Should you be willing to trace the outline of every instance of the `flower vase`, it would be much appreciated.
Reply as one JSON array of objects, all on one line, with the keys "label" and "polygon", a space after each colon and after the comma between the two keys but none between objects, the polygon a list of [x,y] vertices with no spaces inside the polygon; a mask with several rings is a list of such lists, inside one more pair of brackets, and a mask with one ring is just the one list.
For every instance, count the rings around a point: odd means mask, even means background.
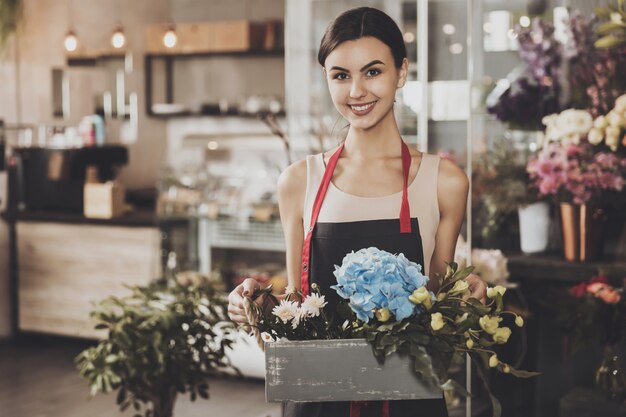
[{"label": "flower vase", "polygon": [[528,254],[542,252],[546,250],[548,245],[549,227],[550,223],[549,210],[549,205],[545,202],[538,202],[523,207],[519,207],[518,209],[520,236],[520,244],[522,252]]},{"label": "flower vase", "polygon": [[621,402],[626,398],[626,364],[625,359],[626,353],[623,349],[623,346],[618,343],[605,346],[602,360],[596,372],[595,381],[597,388],[610,400]]},{"label": "flower vase", "polygon": [[579,262],[596,261],[601,260],[604,246],[604,227],[606,220],[606,215],[605,210],[600,207],[591,206],[586,204],[578,205],[567,203],[560,203],[560,210],[563,241],[563,247],[565,259],[570,262]]}]

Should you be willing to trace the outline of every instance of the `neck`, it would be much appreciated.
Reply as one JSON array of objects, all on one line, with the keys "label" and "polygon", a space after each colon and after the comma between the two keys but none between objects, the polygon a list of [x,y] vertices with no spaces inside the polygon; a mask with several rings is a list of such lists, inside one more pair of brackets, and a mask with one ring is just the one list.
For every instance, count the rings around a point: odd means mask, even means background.
[{"label": "neck", "polygon": [[368,129],[361,129],[350,127],[345,143],[345,154],[353,158],[364,159],[372,159],[396,157],[401,154],[400,142],[402,139],[392,110],[381,121]]}]

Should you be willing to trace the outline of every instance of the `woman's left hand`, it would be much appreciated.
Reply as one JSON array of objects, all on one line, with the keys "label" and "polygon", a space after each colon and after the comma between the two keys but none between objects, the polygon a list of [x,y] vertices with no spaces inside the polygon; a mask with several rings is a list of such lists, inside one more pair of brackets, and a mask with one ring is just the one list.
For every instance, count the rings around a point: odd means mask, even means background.
[{"label": "woman's left hand", "polygon": [[470,292],[469,297],[475,298],[479,300],[484,304],[486,303],[486,294],[487,284],[477,275],[472,273],[465,278],[465,281],[468,283]]}]

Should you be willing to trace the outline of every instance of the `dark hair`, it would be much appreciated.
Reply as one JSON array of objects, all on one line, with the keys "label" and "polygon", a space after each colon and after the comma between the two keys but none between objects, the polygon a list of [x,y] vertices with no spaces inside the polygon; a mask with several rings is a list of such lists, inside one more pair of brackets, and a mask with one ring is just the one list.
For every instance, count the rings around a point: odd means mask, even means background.
[{"label": "dark hair", "polygon": [[398,26],[392,18],[382,11],[374,8],[366,7],[360,7],[343,12],[330,23],[321,41],[318,56],[318,62],[323,66],[328,55],[340,44],[346,41],[356,40],[360,38],[370,36],[379,40],[388,46],[391,50],[397,69],[401,66],[403,59],[407,57],[407,54],[402,33]]}]

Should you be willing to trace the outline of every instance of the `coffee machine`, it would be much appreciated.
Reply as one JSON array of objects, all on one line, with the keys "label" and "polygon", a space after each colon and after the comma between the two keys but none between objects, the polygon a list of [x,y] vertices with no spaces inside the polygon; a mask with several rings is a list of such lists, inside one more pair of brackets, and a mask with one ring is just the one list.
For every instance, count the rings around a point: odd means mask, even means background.
[{"label": "coffee machine", "polygon": [[10,185],[8,195],[8,209],[13,212],[28,211],[58,211],[82,213],[83,209],[83,192],[87,167],[92,166],[97,167],[98,179],[102,182],[113,180],[119,168],[128,163],[128,151],[126,147],[118,145],[104,145],[78,148],[57,149],[38,147],[18,147],[12,148],[8,161],[8,180]]}]

